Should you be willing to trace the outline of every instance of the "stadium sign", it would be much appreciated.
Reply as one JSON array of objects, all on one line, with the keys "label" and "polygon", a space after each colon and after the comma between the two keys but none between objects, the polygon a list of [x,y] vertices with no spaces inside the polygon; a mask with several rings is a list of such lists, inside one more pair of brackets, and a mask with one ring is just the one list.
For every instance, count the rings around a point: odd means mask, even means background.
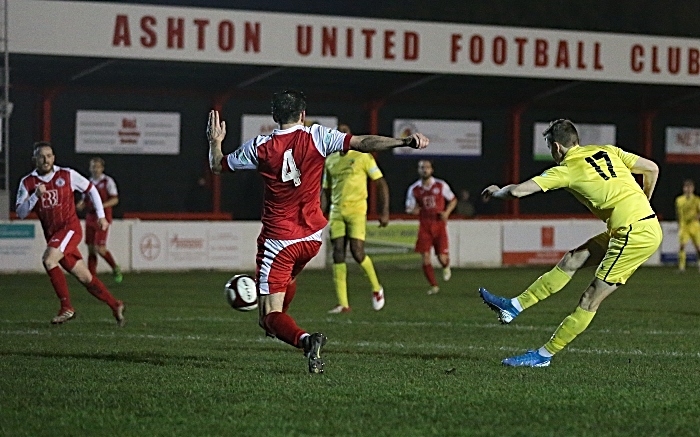
[{"label": "stadium sign", "polygon": [[215,9],[110,3],[26,0],[9,2],[9,48],[12,53],[222,63],[456,74],[688,85],[700,85],[700,39],[479,25],[390,20]]}]

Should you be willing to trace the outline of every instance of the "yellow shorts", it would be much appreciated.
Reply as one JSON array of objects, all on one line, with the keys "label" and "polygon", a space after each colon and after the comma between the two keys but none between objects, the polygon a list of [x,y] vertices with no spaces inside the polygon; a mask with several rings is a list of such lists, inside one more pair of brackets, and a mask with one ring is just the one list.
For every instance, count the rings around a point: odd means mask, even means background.
[{"label": "yellow shorts", "polygon": [[343,215],[339,213],[331,212],[329,219],[330,227],[330,236],[331,240],[343,237],[347,235],[350,238],[356,239],[364,241],[366,234],[366,214],[353,214]]},{"label": "yellow shorts", "polygon": [[696,247],[700,247],[700,222],[693,222],[687,225],[680,226],[678,232],[679,242],[682,249],[687,243],[691,238]]},{"label": "yellow shorts", "polygon": [[635,271],[641,265],[653,255],[661,244],[662,232],[658,219],[653,218],[637,222],[623,228],[597,235],[592,239],[597,243],[603,245],[607,239],[607,251],[595,274],[597,278],[609,283],[624,284]]}]

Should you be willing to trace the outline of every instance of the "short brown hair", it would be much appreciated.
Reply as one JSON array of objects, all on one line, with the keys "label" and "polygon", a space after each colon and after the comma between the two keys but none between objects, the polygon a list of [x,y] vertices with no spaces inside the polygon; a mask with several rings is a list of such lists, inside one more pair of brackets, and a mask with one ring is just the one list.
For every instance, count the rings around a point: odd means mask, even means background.
[{"label": "short brown hair", "polygon": [[38,141],[40,142],[35,142],[33,145],[33,151],[32,155],[36,155],[37,152],[42,148],[47,147],[52,148],[52,146],[50,142],[46,141]]},{"label": "short brown hair", "polygon": [[557,119],[559,120],[552,121],[548,127],[542,133],[548,144],[552,144],[556,142],[567,148],[569,148],[575,145],[579,144],[580,139],[579,138],[578,132],[574,124],[570,120],[564,119]]}]

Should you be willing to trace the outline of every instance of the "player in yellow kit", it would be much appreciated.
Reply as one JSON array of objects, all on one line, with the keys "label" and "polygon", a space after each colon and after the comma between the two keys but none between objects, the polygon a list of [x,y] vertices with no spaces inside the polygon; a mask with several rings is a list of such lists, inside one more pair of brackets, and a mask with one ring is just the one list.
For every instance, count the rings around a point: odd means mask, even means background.
[{"label": "player in yellow kit", "polygon": [[[602,301],[630,278],[634,271],[656,251],[662,240],[661,227],[649,202],[658,178],[658,167],[654,162],[610,145],[602,146],[594,145],[580,146],[578,133],[572,121],[561,119],[553,122],[543,133],[553,158],[558,165],[547,170],[542,174],[522,183],[509,185],[502,188],[494,185],[487,187],[482,194],[485,200],[494,197],[504,199],[517,198],[540,192],[563,188],[570,192],[595,215],[607,223],[607,231],[591,238],[581,246],[568,252],[554,269],[541,276],[523,293],[511,300],[496,296],[481,288],[480,293],[485,303],[498,314],[499,320],[504,324],[510,323],[519,313],[563,288],[578,269],[587,266],[598,265],[595,276],[583,294],[575,311],[565,318],[545,345],[522,355],[503,359],[502,364],[509,366],[545,367],[549,365],[553,355],[561,350],[588,327]],[[638,185],[633,174],[643,174],[643,188]]]},{"label": "player in yellow kit", "polygon": [[690,239],[696,248],[697,260],[697,266],[700,271],[700,197],[694,194],[695,187],[692,179],[686,179],[683,184],[683,194],[675,199],[675,204],[678,222],[679,252],[679,271],[685,271],[686,263],[686,254],[685,247]]},{"label": "player in yellow kit", "polygon": [[[323,191],[322,202],[326,211],[330,205],[329,221],[330,225],[330,236],[333,249],[333,275],[338,304],[328,312],[332,315],[351,311],[347,294],[347,268],[345,260],[348,243],[353,257],[367,275],[372,287],[372,303],[374,310],[381,310],[385,304],[384,291],[378,280],[372,261],[364,252],[364,242],[366,233],[367,191],[367,177],[376,183],[380,204],[380,214],[379,219],[380,227],[387,226],[389,219],[389,195],[388,186],[372,155],[352,151],[335,153],[326,158],[323,182]],[[338,131],[350,133],[347,125],[339,125]]]}]

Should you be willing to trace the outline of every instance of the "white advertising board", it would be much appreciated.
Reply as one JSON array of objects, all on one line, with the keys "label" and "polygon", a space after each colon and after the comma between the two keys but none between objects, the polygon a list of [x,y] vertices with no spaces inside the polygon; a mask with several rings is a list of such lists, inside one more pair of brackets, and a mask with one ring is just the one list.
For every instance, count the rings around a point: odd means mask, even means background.
[{"label": "white advertising board", "polygon": [[4,221],[0,222],[0,271],[10,272],[17,271],[35,271],[42,269],[41,256],[45,248],[46,244],[40,224],[38,220],[29,220],[21,222],[13,221]]},{"label": "white advertising board", "polygon": [[153,154],[178,155],[180,148],[180,113],[152,112],[78,110],[76,116],[76,153],[124,154]]},{"label": "white advertising board", "polygon": [[601,220],[529,220],[525,221],[503,221],[503,242],[502,265],[556,264],[566,252],[586,242],[589,238],[606,230],[606,225]]},{"label": "white advertising board", "polygon": [[420,150],[403,147],[393,149],[393,153],[397,155],[438,156],[480,157],[482,152],[482,123],[477,121],[429,120],[405,119],[395,119],[393,123],[393,137],[404,138],[418,132],[423,134],[430,139],[430,147]]},{"label": "white advertising board", "polygon": [[[279,126],[273,119],[271,115],[264,115],[244,114],[241,118],[241,144],[259,135],[268,135]],[[331,116],[306,116],[306,125],[317,124],[332,128],[336,128],[338,123],[337,117]]]},{"label": "white advertising board", "polygon": [[136,222],[132,227],[132,269],[140,270],[221,269],[225,270],[240,269],[250,271],[255,269],[256,239],[260,231],[260,223],[206,222],[182,222],[172,221],[150,222]]},{"label": "white advertising board", "polygon": [[[610,124],[596,124],[574,123],[578,131],[581,145],[616,145],[616,125]],[[533,155],[535,160],[548,161],[553,161],[551,154],[542,133],[549,125],[550,122],[538,122],[534,124],[533,141]]]},{"label": "white advertising board", "polygon": [[700,39],[686,38],[449,23],[409,21],[316,15],[119,3],[34,0],[9,1],[9,49],[11,53],[131,59],[171,60],[181,62],[227,63],[263,65],[458,74],[684,85],[697,86],[700,75]]},{"label": "white advertising board", "polygon": [[667,162],[682,163],[700,164],[700,128],[680,127],[674,127],[668,126],[665,131],[666,157]]},{"label": "white advertising board", "polygon": [[[678,253],[680,248],[680,244],[678,236],[678,222],[662,222],[663,238],[661,246],[660,262],[668,264],[678,264]],[[691,263],[697,260],[697,254],[694,246],[692,242],[688,241],[685,247],[686,253],[686,262]]]}]

